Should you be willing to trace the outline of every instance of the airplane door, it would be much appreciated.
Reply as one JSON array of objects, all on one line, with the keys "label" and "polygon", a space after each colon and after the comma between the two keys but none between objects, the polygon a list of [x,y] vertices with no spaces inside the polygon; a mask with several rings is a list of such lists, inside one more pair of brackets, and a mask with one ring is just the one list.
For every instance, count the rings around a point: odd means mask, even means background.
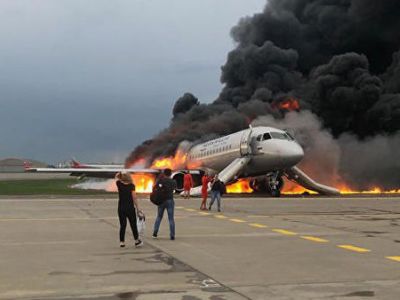
[{"label": "airplane door", "polygon": [[245,131],[244,131],[241,138],[240,147],[240,152],[243,157],[252,153],[251,148],[251,135],[252,131],[253,130],[249,129]]},{"label": "airplane door", "polygon": [[263,149],[261,144],[260,141],[257,140],[257,137],[253,136],[250,141],[251,153],[254,155],[259,155],[263,153],[262,150]]}]

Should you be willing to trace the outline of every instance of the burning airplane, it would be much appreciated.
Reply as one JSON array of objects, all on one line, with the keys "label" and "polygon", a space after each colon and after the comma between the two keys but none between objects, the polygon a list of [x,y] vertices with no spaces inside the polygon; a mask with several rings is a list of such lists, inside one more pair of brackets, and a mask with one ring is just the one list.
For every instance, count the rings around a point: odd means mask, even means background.
[{"label": "burning airplane", "polygon": [[[237,46],[228,53],[221,75],[222,90],[212,103],[204,104],[191,93],[186,93],[175,102],[169,126],[158,134],[135,148],[125,161],[125,169],[130,169],[140,160],[148,171],[166,167],[172,167],[175,171],[185,167],[195,170],[209,165],[223,174],[228,182],[233,181],[230,191],[243,191],[264,190],[277,185],[283,192],[300,193],[309,192],[290,183],[294,181],[312,190],[328,190],[327,185],[336,187],[330,191],[340,190],[361,191],[398,191],[400,183],[400,79],[400,7],[397,0],[356,0],[334,1],[268,0],[262,12],[243,18],[230,32]],[[284,163],[276,152],[274,139],[257,141],[258,135],[271,132],[272,128],[258,134],[258,127],[281,128],[273,132],[287,134],[283,129],[288,129],[296,139],[291,145],[299,144],[304,151],[304,158],[299,162]],[[221,152],[210,145],[203,151],[215,151],[209,156],[201,156],[186,149],[180,156],[178,148],[182,141],[188,141],[196,151],[211,141],[217,141],[249,132],[249,123],[254,127],[246,147],[228,150],[222,146]],[[271,156],[276,158],[276,165],[271,164],[261,171],[252,164],[269,151],[272,146]],[[281,177],[288,178],[286,187],[281,187]],[[261,144],[263,154],[259,154],[256,144]],[[232,172],[223,171],[232,163]],[[291,143],[282,138],[280,143]]]},{"label": "burning airplane", "polygon": [[[339,188],[349,187],[353,190],[374,190],[389,191],[399,189],[400,183],[400,74],[400,8],[398,1],[360,0],[330,1],[268,0],[263,11],[242,19],[230,32],[237,46],[228,53],[221,75],[222,90],[212,103],[205,104],[191,93],[186,93],[176,101],[169,126],[151,139],[136,147],[125,161],[128,167],[139,159],[146,159],[148,167],[159,157],[172,157],[182,140],[200,143],[246,129],[250,123],[260,118],[268,117],[268,122],[259,125],[281,128],[294,128],[294,135],[305,151],[305,156],[299,167],[312,177]],[[290,122],[296,114],[302,117],[301,124]],[[284,127],[275,126],[283,121]]]},{"label": "burning airplane", "polygon": [[[78,176],[113,178],[117,172],[127,172],[131,173],[136,184],[144,187],[146,192],[152,187],[153,179],[145,180],[147,174],[158,175],[161,169],[170,168],[174,170],[173,178],[178,182],[178,191],[183,189],[183,171],[189,169],[195,177],[205,171],[217,174],[220,180],[227,184],[231,183],[243,178],[253,178],[250,184],[252,190],[268,191],[272,196],[280,196],[283,185],[283,175],[307,188],[323,194],[334,195],[340,194],[338,190],[316,182],[295,166],[302,160],[304,154],[303,149],[289,133],[274,127],[253,127],[228,135],[189,147],[186,152],[178,150],[173,160],[167,158],[155,160],[151,168],[146,169],[128,168],[57,168],[41,168],[27,169],[32,172],[68,173]],[[201,186],[193,188],[191,194],[196,195],[201,195]]]}]

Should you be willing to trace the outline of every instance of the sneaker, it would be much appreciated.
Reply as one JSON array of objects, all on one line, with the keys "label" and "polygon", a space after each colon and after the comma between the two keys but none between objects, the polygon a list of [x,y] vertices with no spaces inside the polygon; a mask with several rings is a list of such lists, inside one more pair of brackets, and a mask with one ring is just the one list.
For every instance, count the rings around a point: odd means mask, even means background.
[{"label": "sneaker", "polygon": [[121,248],[125,247],[125,243],[124,242],[120,242],[120,246]]},{"label": "sneaker", "polygon": [[218,209],[218,212],[221,212],[221,209]]},{"label": "sneaker", "polygon": [[210,207],[209,205],[208,210],[211,211],[211,206]]},{"label": "sneaker", "polygon": [[135,243],[135,247],[139,247],[143,246],[143,242],[141,240],[137,240]]},{"label": "sneaker", "polygon": [[153,239],[157,239],[157,234],[153,233],[152,237]]},{"label": "sneaker", "polygon": [[170,240],[175,240],[175,238],[176,237],[172,236],[171,235]]}]

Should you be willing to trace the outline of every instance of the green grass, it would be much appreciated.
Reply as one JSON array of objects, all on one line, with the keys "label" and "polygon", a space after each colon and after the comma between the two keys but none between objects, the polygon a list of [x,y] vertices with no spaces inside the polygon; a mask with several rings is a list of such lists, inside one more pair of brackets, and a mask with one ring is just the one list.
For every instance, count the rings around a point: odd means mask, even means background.
[{"label": "green grass", "polygon": [[72,185],[77,183],[76,179],[49,179],[45,180],[16,180],[0,181],[0,195],[97,195],[112,194],[106,191],[98,190],[88,190],[76,189],[69,187]]}]

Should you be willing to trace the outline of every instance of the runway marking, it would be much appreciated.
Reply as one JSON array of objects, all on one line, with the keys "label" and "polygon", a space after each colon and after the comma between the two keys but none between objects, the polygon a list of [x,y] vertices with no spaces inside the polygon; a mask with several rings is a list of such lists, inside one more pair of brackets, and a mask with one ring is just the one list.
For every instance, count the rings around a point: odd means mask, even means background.
[{"label": "runway marking", "polygon": [[316,237],[310,236],[301,236],[302,239],[305,239],[310,241],[322,243],[325,243],[330,242],[328,240]]},{"label": "runway marking", "polygon": [[210,278],[203,280],[201,286],[203,288],[217,288],[222,286],[214,280]]},{"label": "runway marking", "polygon": [[189,208],[185,208],[185,210],[190,212],[194,212],[197,210]]},{"label": "runway marking", "polygon": [[228,220],[230,220],[230,221],[238,223],[246,223],[247,221],[241,219],[237,219],[233,218]]},{"label": "runway marking", "polygon": [[205,212],[197,212],[201,215],[211,215],[211,213]]},{"label": "runway marking", "polygon": [[117,217],[83,217],[79,218],[75,217],[67,218],[69,217],[65,217],[63,218],[14,218],[0,219],[0,222],[4,222],[21,221],[69,221],[69,220],[73,221],[77,221],[96,220],[115,220],[119,218]]},{"label": "runway marking", "polygon": [[292,236],[297,235],[297,233],[290,231],[282,229],[272,229],[272,231],[286,235],[288,235]]},{"label": "runway marking", "polygon": [[388,256],[385,258],[395,261],[400,262],[400,256]]},{"label": "runway marking", "polygon": [[255,223],[251,223],[248,225],[256,228],[268,228],[268,226],[261,224]]},{"label": "runway marking", "polygon": [[33,245],[31,246],[38,245],[54,245],[73,244],[82,244],[89,243],[89,241],[85,240],[83,241],[43,241],[39,242],[31,241],[33,242],[28,241],[22,242],[14,242],[4,243],[0,243],[0,246],[24,246]]},{"label": "runway marking", "polygon": [[337,245],[337,247],[342,248],[347,250],[356,252],[360,253],[364,253],[372,251],[371,250],[359,247],[358,247],[351,245]]},{"label": "runway marking", "polygon": [[214,215],[215,218],[222,219],[226,219],[229,218],[223,215]]}]

